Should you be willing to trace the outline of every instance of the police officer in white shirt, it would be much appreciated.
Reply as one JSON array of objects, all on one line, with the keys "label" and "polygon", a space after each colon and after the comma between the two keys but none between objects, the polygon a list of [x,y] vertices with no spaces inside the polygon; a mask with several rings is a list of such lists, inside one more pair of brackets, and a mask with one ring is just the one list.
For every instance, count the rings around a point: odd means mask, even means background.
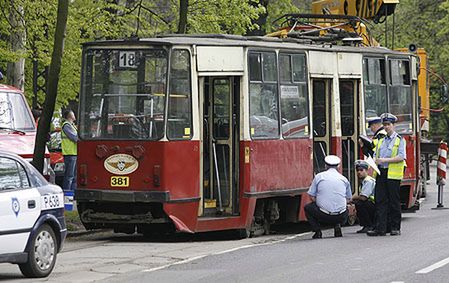
[{"label": "police officer in white shirt", "polygon": [[353,195],[351,202],[355,204],[358,218],[360,225],[364,227],[356,232],[358,233],[366,233],[374,228],[375,206],[374,190],[376,182],[374,178],[368,175],[368,171],[369,165],[366,161],[362,160],[356,160],[354,164],[357,172],[357,175],[360,181],[359,190],[359,195]]},{"label": "police officer in white shirt", "polygon": [[390,113],[384,113],[381,116],[384,127],[388,135],[379,140],[375,148],[375,158],[377,166],[379,167],[380,173],[376,178],[375,196],[376,196],[376,228],[367,232],[367,236],[385,236],[389,225],[391,229],[390,236],[400,236],[401,220],[400,184],[403,177],[406,164],[406,143],[403,137],[397,134],[395,130],[395,123],[399,120],[396,116]]},{"label": "police officer in white shirt", "polygon": [[316,175],[312,182],[311,186],[308,193],[312,201],[304,207],[306,216],[314,232],[313,239],[317,239],[322,238],[320,223],[322,223],[334,225],[334,237],[342,237],[341,227],[340,225],[346,222],[348,216],[347,203],[351,199],[352,195],[350,184],[347,178],[338,172],[337,169],[340,163],[340,157],[333,155],[325,156],[325,162],[327,170]]}]

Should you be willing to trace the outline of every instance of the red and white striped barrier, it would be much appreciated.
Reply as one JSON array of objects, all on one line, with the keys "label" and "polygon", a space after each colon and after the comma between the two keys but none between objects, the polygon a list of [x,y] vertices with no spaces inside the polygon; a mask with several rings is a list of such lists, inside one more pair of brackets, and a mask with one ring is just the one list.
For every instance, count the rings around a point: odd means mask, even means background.
[{"label": "red and white striped barrier", "polygon": [[448,147],[447,143],[443,142],[441,142],[438,151],[438,155],[437,174],[437,182],[442,185],[446,184],[445,183],[446,175],[446,163]]}]

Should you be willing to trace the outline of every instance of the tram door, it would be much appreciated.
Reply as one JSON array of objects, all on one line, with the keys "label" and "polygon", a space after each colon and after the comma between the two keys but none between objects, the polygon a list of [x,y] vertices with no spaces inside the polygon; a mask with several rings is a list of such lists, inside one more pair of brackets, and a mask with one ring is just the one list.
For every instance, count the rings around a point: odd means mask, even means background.
[{"label": "tram door", "polygon": [[203,90],[204,95],[202,112],[203,118],[203,211],[202,215],[211,217],[216,216],[238,214],[238,201],[239,131],[239,100],[240,86],[238,77],[205,77],[203,83]]},{"label": "tram door", "polygon": [[314,158],[314,174],[324,171],[325,167],[324,158],[329,152],[331,140],[331,103],[332,83],[332,79],[314,79],[312,84],[313,90],[313,138],[314,142],[313,146]]},{"label": "tram door", "polygon": [[358,109],[357,107],[358,103],[359,83],[357,80],[345,80],[339,80],[340,106],[342,136],[342,169],[343,175],[347,177],[351,184],[353,193],[356,187],[356,173],[353,164],[357,157],[357,142],[359,134],[358,131],[357,113]]}]

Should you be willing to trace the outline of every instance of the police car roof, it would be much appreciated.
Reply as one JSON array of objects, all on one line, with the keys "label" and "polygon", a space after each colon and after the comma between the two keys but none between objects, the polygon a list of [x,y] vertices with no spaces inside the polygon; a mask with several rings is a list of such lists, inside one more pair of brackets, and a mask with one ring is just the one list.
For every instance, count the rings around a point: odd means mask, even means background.
[{"label": "police car roof", "polygon": [[22,91],[21,90],[16,88],[12,86],[1,84],[0,85],[0,92],[15,92],[22,93]]},{"label": "police car roof", "polygon": [[10,151],[2,150],[0,148],[0,157],[4,157],[13,159],[17,161],[23,165],[24,166],[29,167],[33,167],[30,162],[28,162],[23,158],[15,153]]},{"label": "police car roof", "polygon": [[20,156],[12,152],[3,150],[0,150],[0,156],[4,156],[12,158],[21,159],[23,159]]}]

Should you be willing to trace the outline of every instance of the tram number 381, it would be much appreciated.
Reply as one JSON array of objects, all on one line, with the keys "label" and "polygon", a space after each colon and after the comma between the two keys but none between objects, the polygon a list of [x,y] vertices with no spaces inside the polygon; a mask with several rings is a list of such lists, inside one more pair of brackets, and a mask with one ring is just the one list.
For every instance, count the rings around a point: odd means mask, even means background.
[{"label": "tram number 381", "polygon": [[113,187],[128,187],[129,185],[129,177],[121,176],[112,176],[110,185]]}]

